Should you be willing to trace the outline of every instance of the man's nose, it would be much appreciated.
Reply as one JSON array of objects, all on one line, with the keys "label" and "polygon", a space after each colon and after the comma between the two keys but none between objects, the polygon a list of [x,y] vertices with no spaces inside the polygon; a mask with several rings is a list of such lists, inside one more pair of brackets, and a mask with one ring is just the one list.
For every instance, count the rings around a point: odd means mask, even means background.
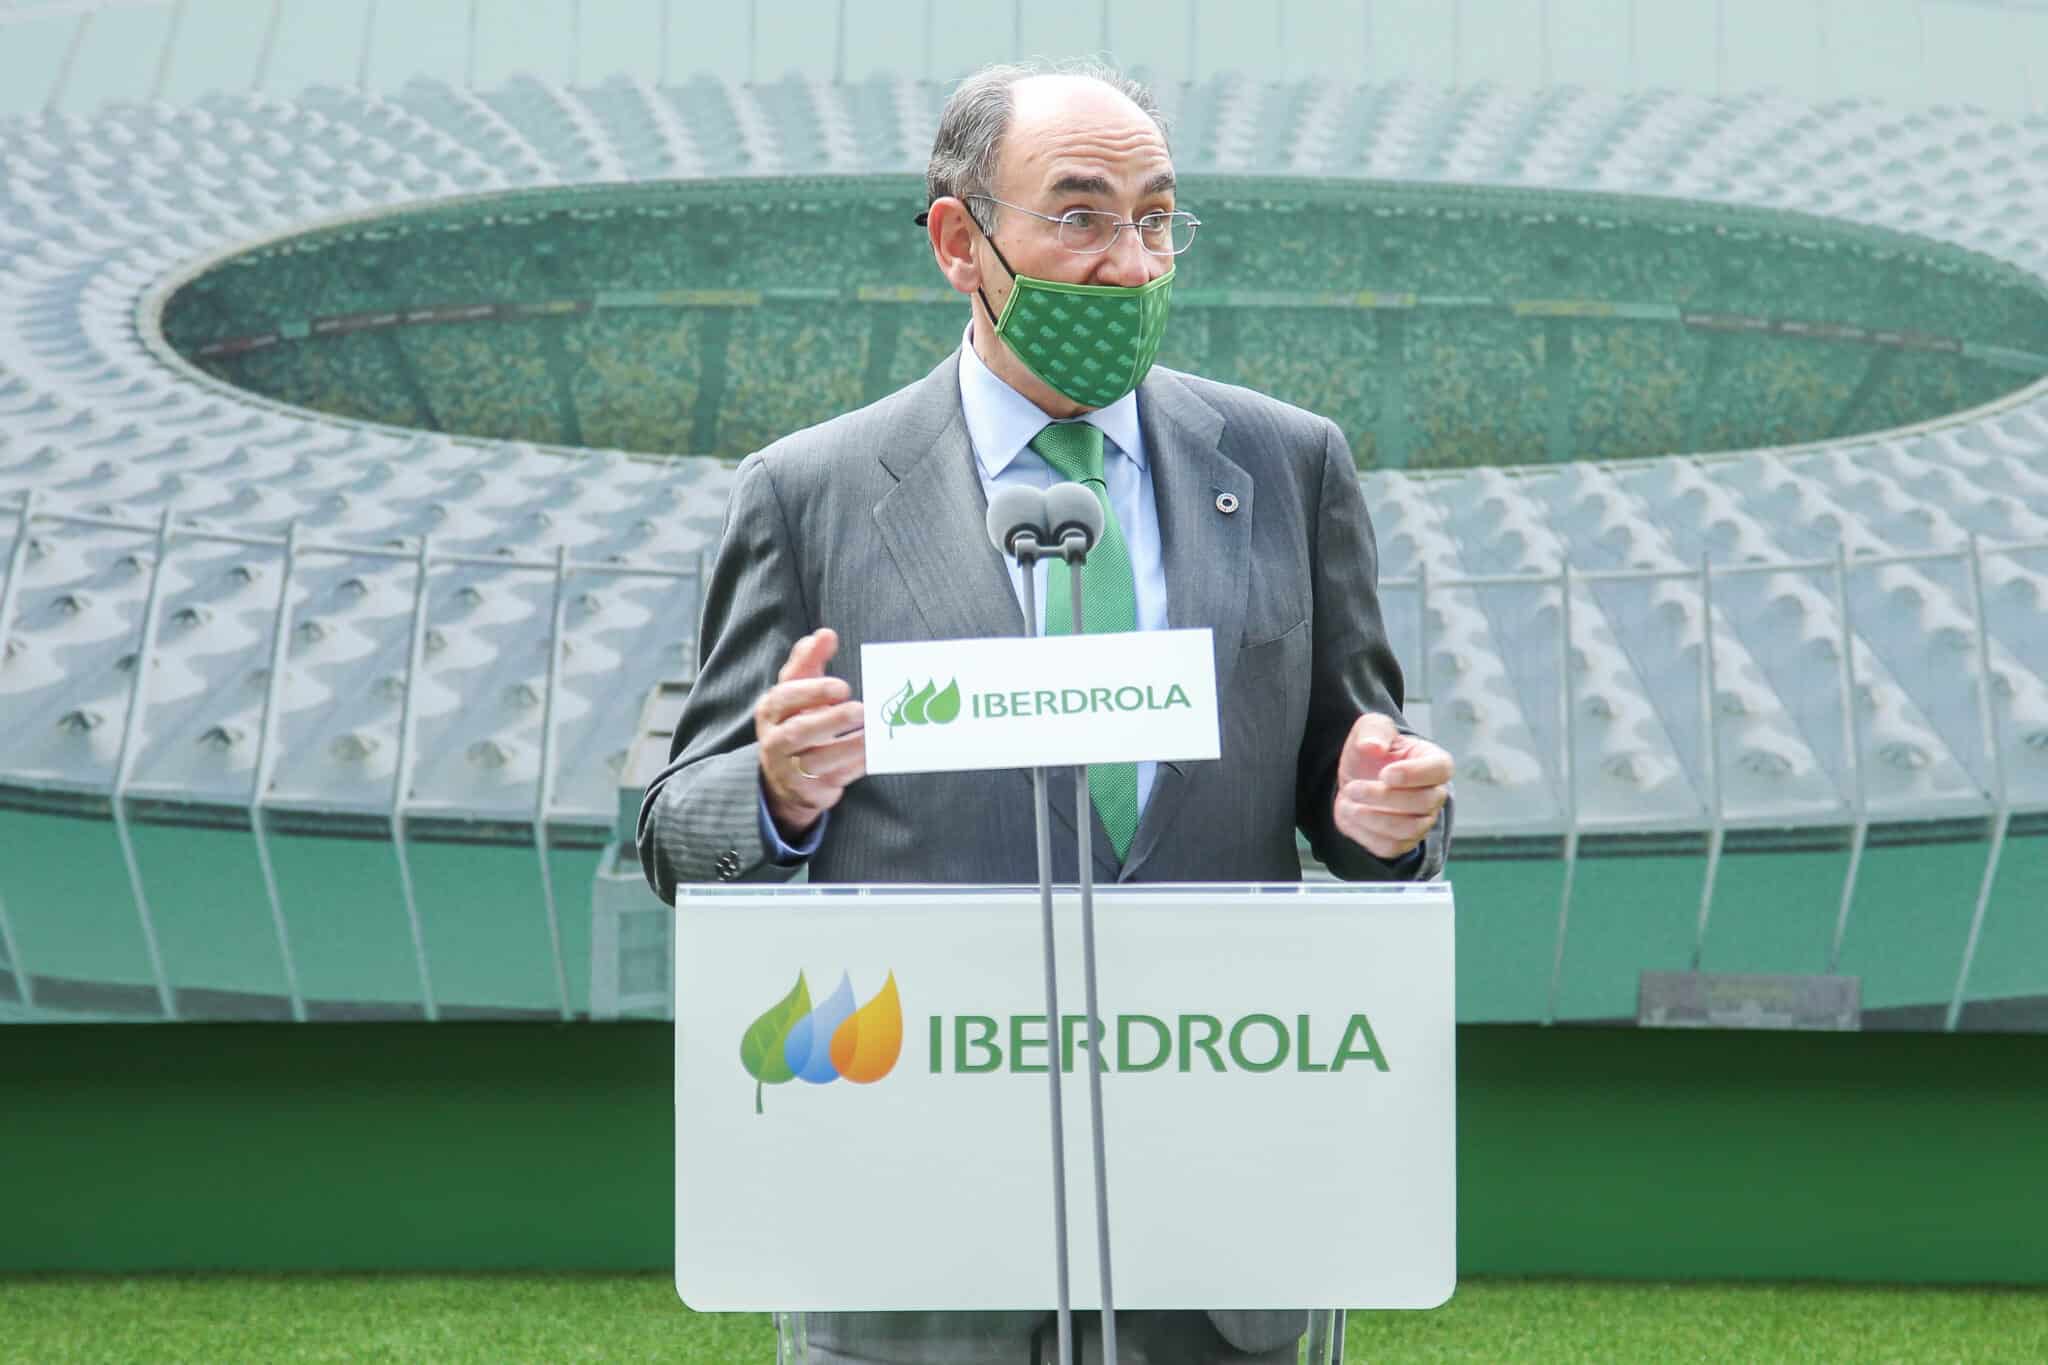
[{"label": "man's nose", "polygon": [[1164,273],[1169,260],[1145,251],[1139,238],[1139,230],[1134,226],[1126,226],[1119,231],[1109,250],[1103,253],[1096,274],[1096,283],[1130,287],[1142,285]]}]

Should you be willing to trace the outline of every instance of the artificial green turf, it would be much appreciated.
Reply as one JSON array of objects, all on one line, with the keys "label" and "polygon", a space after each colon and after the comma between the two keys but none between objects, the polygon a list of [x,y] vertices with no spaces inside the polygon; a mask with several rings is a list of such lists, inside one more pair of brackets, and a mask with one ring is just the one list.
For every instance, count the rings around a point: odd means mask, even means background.
[{"label": "artificial green turf", "polygon": [[[694,1315],[678,1303],[668,1279],[659,1275],[19,1276],[0,1278],[0,1361],[53,1365],[303,1362],[675,1362],[686,1365],[773,1361],[775,1340],[765,1315]],[[1354,1313],[1349,1324],[1346,1362],[1857,1362],[2038,1362],[2048,1359],[2048,1290],[1479,1280],[1463,1284],[1449,1306],[1429,1313]]]}]

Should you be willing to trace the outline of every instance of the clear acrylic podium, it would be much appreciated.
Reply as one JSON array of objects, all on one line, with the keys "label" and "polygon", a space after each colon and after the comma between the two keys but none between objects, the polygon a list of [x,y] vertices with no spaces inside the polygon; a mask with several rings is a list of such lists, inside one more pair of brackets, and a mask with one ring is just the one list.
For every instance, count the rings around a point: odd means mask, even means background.
[{"label": "clear acrylic podium", "polygon": [[[1079,1102],[1093,1054],[1101,1056],[1106,1187],[1118,1309],[1300,1309],[1304,1303],[1375,1309],[1436,1307],[1455,1287],[1454,931],[1449,885],[1312,884],[1103,886],[1095,892],[1099,1017],[1079,1012],[1078,895],[1056,891],[1060,1026],[1045,1018],[1040,899],[1033,887],[689,887],[678,897],[675,926],[677,1290],[693,1309],[771,1313],[781,1362],[809,1361],[805,1312],[1042,1310],[1055,1302],[1047,1087],[1055,1066],[1068,1095],[1063,1131],[1068,1208],[1093,1209],[1089,1113]],[[1087,1217],[1075,1214],[1068,1235],[1074,1321],[1098,1311],[1096,1246]],[[1322,1364],[1341,1357],[1345,1309],[1312,1311],[1300,1358]],[[931,1247],[973,1247],[973,1255],[932,1256]]]},{"label": "clear acrylic podium", "polygon": [[[1344,1352],[1345,1310],[1311,1310],[1308,1329],[1303,1339],[1297,1365],[1340,1365]],[[783,1312],[773,1314],[777,1332],[776,1365],[810,1365],[803,1314]]]}]

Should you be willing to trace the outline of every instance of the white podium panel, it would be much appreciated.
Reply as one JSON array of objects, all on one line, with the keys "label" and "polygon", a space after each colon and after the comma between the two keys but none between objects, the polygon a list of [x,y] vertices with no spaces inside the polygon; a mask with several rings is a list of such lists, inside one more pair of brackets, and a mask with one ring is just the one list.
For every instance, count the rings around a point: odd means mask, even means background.
[{"label": "white podium panel", "polygon": [[[1042,1309],[1055,1302],[1047,1061],[1063,1063],[1073,1306],[1097,1307],[1078,896],[1063,888],[1056,901],[1062,1029],[1046,1028],[1037,891],[954,887],[689,888],[679,897],[675,935],[677,1292],[697,1310]],[[1111,1244],[1118,1308],[1434,1308],[1455,1288],[1455,1083],[1452,891],[1436,884],[1101,888],[1096,910]]]}]

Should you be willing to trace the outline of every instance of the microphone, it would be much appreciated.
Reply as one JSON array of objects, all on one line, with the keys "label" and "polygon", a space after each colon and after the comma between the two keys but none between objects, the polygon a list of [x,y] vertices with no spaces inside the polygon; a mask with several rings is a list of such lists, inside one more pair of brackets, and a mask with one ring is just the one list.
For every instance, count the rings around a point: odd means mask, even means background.
[{"label": "microphone", "polygon": [[1039,490],[1020,486],[1008,486],[996,490],[987,507],[986,527],[989,538],[999,551],[1028,565],[1036,560],[1040,552],[1052,539],[1047,530],[1047,495]]},{"label": "microphone", "polygon": [[1070,564],[1085,561],[1087,555],[1099,543],[1106,526],[1105,514],[1096,495],[1083,485],[1075,482],[1063,482],[1050,487],[1044,494],[1045,520],[1050,533],[1049,540]]}]

